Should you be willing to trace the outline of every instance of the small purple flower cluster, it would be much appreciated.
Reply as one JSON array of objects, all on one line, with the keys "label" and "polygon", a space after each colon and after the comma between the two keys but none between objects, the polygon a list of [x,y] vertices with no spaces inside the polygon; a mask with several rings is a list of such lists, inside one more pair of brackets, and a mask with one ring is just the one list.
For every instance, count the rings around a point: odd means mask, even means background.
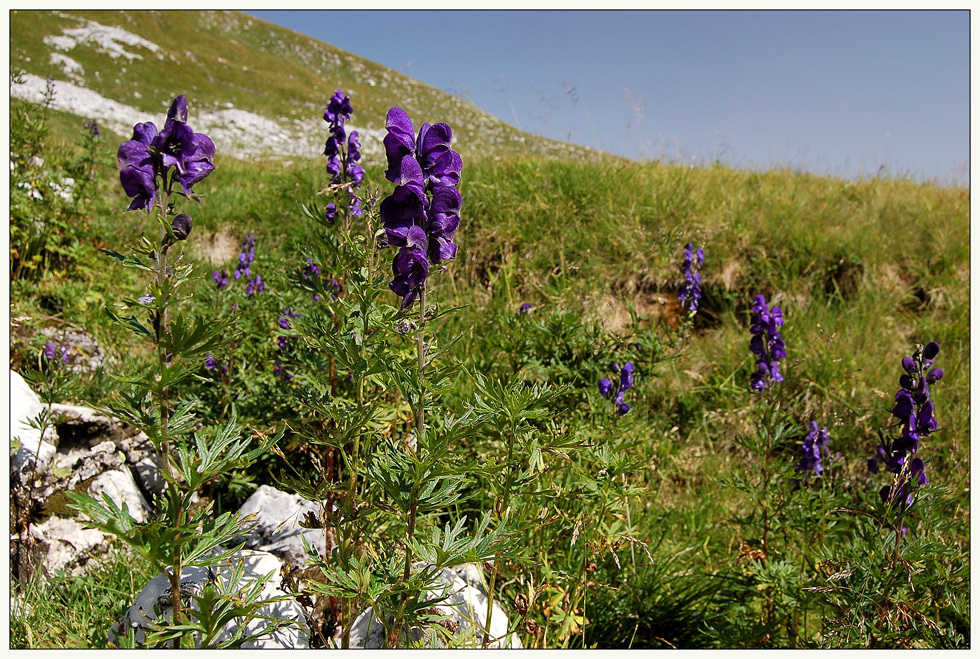
[{"label": "small purple flower cluster", "polygon": [[[618,363],[614,362],[610,364],[610,369],[619,376],[619,384],[616,390],[614,399],[614,403],[621,417],[630,410],[630,406],[624,401],[624,392],[634,386],[634,366],[632,362],[626,362],[621,368]],[[613,398],[612,383],[608,378],[603,378],[599,380],[598,386],[600,395],[604,398]]]},{"label": "small purple flower cluster", "polygon": [[[364,179],[364,169],[358,162],[361,157],[358,131],[351,131],[348,138],[344,124],[350,119],[353,112],[349,98],[341,89],[337,89],[325,108],[323,119],[329,123],[330,136],[326,142],[324,154],[330,159],[327,166],[327,170],[335,186],[347,182],[351,183],[348,189],[349,200],[348,207],[351,217],[358,218],[364,214],[354,190],[361,187]],[[326,219],[331,222],[335,221],[337,210],[336,204],[329,203],[326,210]]]},{"label": "small purple flower cluster", "polygon": [[[213,159],[215,148],[210,138],[202,134],[196,134],[186,123],[188,117],[186,97],[179,95],[171,104],[163,130],[159,131],[153,122],[135,124],[133,138],[120,146],[117,155],[122,186],[127,195],[134,199],[127,210],[151,209],[160,187],[159,178],[169,195],[175,182],[180,184],[185,196],[192,197],[192,186],[205,178],[214,170]],[[169,175],[170,169],[174,167],[174,173]]]},{"label": "small purple flower cluster", "polygon": [[700,269],[704,260],[704,253],[703,248],[699,248],[694,252],[692,243],[686,243],[685,248],[684,259],[681,269],[684,280],[679,289],[678,298],[691,315],[696,314],[701,296],[701,278]]},{"label": "small purple flower cluster", "polygon": [[214,356],[210,352],[205,354],[206,358],[204,362],[204,367],[209,370],[219,370],[223,374],[227,374],[228,370],[227,365],[219,365]]},{"label": "small purple flower cluster", "polygon": [[47,342],[43,350],[43,355],[48,362],[59,361],[63,364],[67,365],[69,362],[69,354],[68,347],[65,345],[57,346],[51,342]]},{"label": "small purple flower cluster", "polygon": [[811,472],[816,475],[820,475],[823,471],[822,456],[822,452],[827,450],[829,442],[829,435],[826,427],[818,428],[817,421],[811,421],[809,425],[809,431],[803,441],[803,455],[796,469],[796,473],[804,473]]},{"label": "small purple flower cluster", "polygon": [[460,180],[462,162],[458,153],[451,149],[452,131],[448,123],[422,124],[416,139],[412,121],[401,108],[392,107],[386,117],[387,136],[383,139],[388,165],[385,175],[389,181],[398,183],[392,194],[383,200],[380,206],[380,214],[389,244],[400,248],[393,260],[393,278],[388,287],[403,299],[401,309],[409,308],[421,292],[429,273],[430,263],[436,265],[455,258],[457,247],[452,241],[459,223],[462,198],[457,188]]},{"label": "small purple flower cluster", "polygon": [[[255,257],[255,238],[253,234],[249,234],[243,243],[239,258],[239,262],[233,274],[235,281],[240,280],[243,276],[247,278],[246,294],[251,297],[264,291],[266,287],[261,275],[252,273],[251,265]],[[230,284],[226,270],[212,270],[212,278],[219,291]]]},{"label": "small purple flower cluster", "polygon": [[750,377],[750,385],[753,390],[764,391],[769,383],[779,383],[784,379],[779,370],[779,361],[786,356],[784,341],[779,330],[784,321],[781,309],[777,307],[769,308],[762,294],[756,296],[752,306],[750,351],[756,356],[756,370]]},{"label": "small purple flower cluster", "polygon": [[[313,279],[319,280],[322,274],[322,269],[310,257],[306,258],[307,265],[303,267],[303,277],[308,280]],[[340,287],[339,282],[335,279],[331,279],[330,286],[333,290],[332,299],[337,301]],[[319,302],[321,297],[318,293],[314,293],[312,297],[314,302]]]},{"label": "small purple flower cluster", "polygon": [[[293,376],[291,373],[287,372],[283,360],[292,349],[297,337],[291,337],[280,335],[277,338],[278,351],[274,363],[274,374],[279,377],[282,377],[284,381],[289,382]],[[300,314],[295,312],[290,308],[281,310],[281,314],[278,320],[278,326],[285,331],[293,328],[289,320],[299,318]]]},{"label": "small purple flower cluster", "polygon": [[894,397],[895,405],[891,414],[901,422],[901,435],[891,441],[879,443],[875,457],[868,459],[868,470],[875,475],[884,464],[885,471],[905,476],[893,496],[891,485],[884,486],[880,492],[882,500],[904,501],[903,507],[912,503],[912,489],[929,483],[923,460],[916,455],[922,439],[938,429],[938,423],[934,414],[934,404],[930,399],[930,386],[940,381],[944,375],[942,368],[933,368],[934,361],[940,350],[939,343],[932,342],[917,350],[913,357],[905,356],[901,362],[904,372],[899,381],[901,387]]},{"label": "small purple flower cluster", "polygon": [[84,126],[86,130],[90,130],[93,137],[98,137],[99,133],[97,121],[93,119],[91,122],[85,122]]},{"label": "small purple flower cluster", "polygon": [[212,273],[212,278],[216,285],[218,290],[225,288],[229,283],[228,275],[227,270],[223,269],[219,271],[215,269]]},{"label": "small purple flower cluster", "polygon": [[242,245],[242,249],[239,256],[239,262],[234,273],[234,277],[237,282],[242,275],[249,277],[251,274],[250,264],[254,261],[255,255],[254,245],[255,239],[253,234],[249,234],[246,238]]}]

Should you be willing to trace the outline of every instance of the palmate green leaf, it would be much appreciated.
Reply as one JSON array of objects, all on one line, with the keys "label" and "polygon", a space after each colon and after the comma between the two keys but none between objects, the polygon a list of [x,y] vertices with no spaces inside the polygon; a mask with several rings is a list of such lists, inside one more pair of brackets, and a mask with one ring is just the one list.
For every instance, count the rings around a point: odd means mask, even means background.
[{"label": "palmate green leaf", "polygon": [[100,249],[101,252],[106,255],[121,262],[124,266],[136,268],[153,273],[157,272],[155,268],[143,263],[139,258],[134,255],[126,256],[113,250]]},{"label": "palmate green leaf", "polygon": [[86,528],[94,528],[113,535],[137,551],[161,571],[165,565],[171,564],[173,556],[173,548],[177,546],[181,530],[161,521],[137,522],[129,513],[127,506],[124,501],[121,508],[104,492],[100,501],[85,493],[68,492],[69,508],[84,514],[91,520],[85,523]]},{"label": "palmate green leaf", "polygon": [[193,445],[187,444],[178,447],[178,469],[182,477],[187,481],[189,489],[194,490],[212,477],[238,469],[244,469],[262,455],[268,452],[283,436],[285,428],[280,428],[276,434],[270,437],[261,434],[262,440],[255,448],[248,450],[250,439],[242,437],[243,428],[239,425],[237,414],[233,414],[225,426],[207,427],[193,434]]},{"label": "palmate green leaf", "polygon": [[107,307],[104,307],[104,314],[114,321],[128,328],[136,334],[144,337],[156,343],[156,338],[154,334],[138,321],[134,315],[125,318],[118,315]]},{"label": "palmate green leaf", "polygon": [[163,344],[173,355],[187,359],[202,355],[207,352],[212,352],[235,337],[235,333],[226,331],[230,325],[230,322],[215,323],[214,319],[200,317],[190,320],[182,314],[176,314],[168,324],[169,334],[165,336]]},{"label": "palmate green leaf", "polygon": [[487,531],[492,516],[488,510],[483,515],[471,533],[466,536],[467,518],[461,517],[455,524],[449,523],[442,530],[437,526],[432,527],[432,537],[428,541],[413,539],[412,545],[413,551],[420,559],[431,563],[439,568],[456,566],[471,563],[482,563],[494,560],[505,553],[509,556],[506,544],[510,529],[503,523],[491,531]]},{"label": "palmate green leaf", "polygon": [[[164,620],[156,620],[147,636],[147,644],[156,647],[168,646],[174,639],[194,636],[196,645],[202,649],[233,649],[268,636],[288,626],[298,626],[298,622],[260,613],[261,609],[269,605],[289,600],[291,595],[282,595],[260,600],[263,588],[276,574],[271,573],[243,585],[244,562],[240,560],[233,563],[232,572],[226,578],[217,574],[216,580],[205,585],[201,592],[192,594],[193,605],[185,610],[187,617],[182,624],[176,625]],[[260,619],[270,623],[250,633],[246,633],[249,624]],[[233,622],[237,623],[234,632],[223,641],[218,639],[226,627]]]}]

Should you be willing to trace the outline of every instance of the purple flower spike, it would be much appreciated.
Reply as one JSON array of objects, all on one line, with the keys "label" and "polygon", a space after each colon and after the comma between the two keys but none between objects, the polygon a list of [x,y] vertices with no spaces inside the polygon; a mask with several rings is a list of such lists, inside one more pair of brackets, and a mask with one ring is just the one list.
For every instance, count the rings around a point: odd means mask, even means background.
[{"label": "purple flower spike", "polygon": [[749,346],[750,351],[756,356],[757,369],[750,377],[750,387],[756,391],[764,391],[770,383],[778,383],[784,380],[779,368],[779,361],[786,356],[785,343],[778,328],[783,325],[784,320],[781,309],[777,307],[769,308],[763,295],[756,295],[752,309],[750,331],[752,335]]},{"label": "purple flower spike", "polygon": [[869,471],[876,474],[879,463],[884,464],[886,471],[897,475],[898,489],[893,492],[891,486],[884,486],[880,492],[883,501],[903,510],[913,503],[915,489],[929,483],[923,460],[917,454],[922,442],[938,429],[934,403],[930,398],[929,384],[939,383],[943,376],[942,368],[930,368],[939,351],[938,343],[933,342],[917,350],[913,356],[903,358],[901,365],[904,372],[899,378],[900,388],[894,397],[895,405],[890,413],[897,419],[901,434],[890,439],[884,438],[877,448],[875,457],[869,460]]},{"label": "purple flower spike", "polygon": [[401,108],[393,107],[387,113],[384,143],[388,167],[385,173],[387,179],[398,184],[391,195],[382,201],[379,210],[388,244],[401,247],[393,264],[395,279],[389,284],[392,290],[403,297],[402,309],[408,308],[420,292],[432,264],[437,265],[456,258],[457,249],[453,236],[459,225],[462,197],[456,187],[459,183],[462,164],[459,154],[451,149],[452,129],[446,124],[423,124],[416,139],[411,119]]},{"label": "purple flower spike", "polygon": [[693,316],[697,311],[701,297],[701,276],[699,271],[704,259],[703,248],[699,248],[694,252],[692,243],[686,243],[685,248],[684,259],[681,269],[684,280],[679,289],[678,298],[681,302],[682,306],[688,310],[689,315]]},{"label": "purple flower spike", "polygon": [[[811,421],[809,425],[809,431],[803,442],[803,455],[795,472],[804,474],[811,472],[815,475],[819,475],[823,472],[822,457],[822,452],[826,451],[829,443],[829,435],[826,427],[819,428],[816,421]],[[877,470],[877,462],[873,468]],[[869,461],[869,470],[872,465]]]}]

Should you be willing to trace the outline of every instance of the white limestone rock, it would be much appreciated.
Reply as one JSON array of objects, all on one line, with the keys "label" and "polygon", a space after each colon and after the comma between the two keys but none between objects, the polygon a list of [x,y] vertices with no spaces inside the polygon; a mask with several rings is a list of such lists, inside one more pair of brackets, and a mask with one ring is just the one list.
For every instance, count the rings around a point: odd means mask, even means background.
[{"label": "white limestone rock", "polygon": [[[133,628],[137,643],[145,642],[145,632],[152,618],[156,619],[157,613],[169,621],[172,615],[172,593],[167,575],[158,574],[141,591],[126,614],[109,629],[108,636],[110,641],[115,643],[125,633],[127,628]],[[260,610],[260,615],[284,619],[295,623],[241,646],[250,649],[303,649],[309,647],[309,630],[303,609],[292,599],[269,603]],[[261,601],[285,594],[278,587],[280,582],[279,571],[283,563],[269,552],[242,550],[234,555],[230,560],[235,562],[244,561],[245,571],[240,584],[242,588],[266,575],[272,574],[271,578],[265,585],[260,596]],[[207,567],[186,567],[182,570],[181,587],[182,592],[200,592],[210,579]],[[232,564],[222,564],[211,568],[216,578],[220,580],[229,580],[232,570]],[[249,634],[266,629],[270,626],[269,620],[260,619],[247,622],[245,633]],[[240,623],[233,621],[226,626],[218,637],[219,642],[232,638]],[[196,645],[200,648],[200,639],[196,639]]]},{"label": "white limestone rock", "polygon": [[125,503],[131,516],[138,522],[143,522],[150,510],[149,506],[139,490],[129,469],[107,471],[97,476],[90,484],[88,490],[89,494],[96,499],[101,501],[103,493],[107,495],[120,507]]},{"label": "white limestone rock", "polygon": [[[451,569],[446,567],[440,571],[438,584],[429,591],[429,597],[449,596],[434,608],[450,620],[444,626],[454,634],[453,648],[482,647],[483,631],[486,625],[487,596],[481,585],[478,566],[470,564]],[[351,631],[350,644],[351,648],[382,648],[386,642],[384,628],[370,609],[363,612],[355,621]],[[491,641],[487,647],[519,649],[524,647],[516,633],[507,634],[509,619],[499,604],[495,600],[490,625]],[[411,629],[408,638],[415,643],[424,638],[423,645],[443,646],[441,635],[434,634],[429,630]],[[426,564],[415,564],[416,569],[423,569]],[[461,578],[460,574],[469,579],[470,583]]]},{"label": "white limestone rock", "polygon": [[39,429],[31,426],[30,421],[38,416],[45,408],[37,395],[17,372],[10,370],[10,417],[9,421],[11,446],[17,441],[18,447],[11,460],[12,476],[32,471],[37,456],[37,471],[44,471],[56,452],[57,434],[53,426],[48,429],[42,439]]},{"label": "white limestone rock", "polygon": [[77,575],[82,571],[88,559],[105,554],[109,550],[110,539],[98,529],[85,529],[77,520],[57,517],[50,517],[44,522],[30,529],[36,541],[46,548],[43,565],[46,576],[53,576],[59,570],[65,570],[68,574]]},{"label": "white limestone rock", "polygon": [[323,529],[304,529],[298,523],[303,520],[307,512],[319,512],[320,506],[295,494],[289,494],[267,485],[261,485],[242,506],[239,512],[241,516],[255,514],[257,524],[251,535],[245,539],[247,548],[270,552],[295,565],[302,567],[309,563],[303,544],[303,536],[315,548],[321,557],[326,555],[326,542]]}]

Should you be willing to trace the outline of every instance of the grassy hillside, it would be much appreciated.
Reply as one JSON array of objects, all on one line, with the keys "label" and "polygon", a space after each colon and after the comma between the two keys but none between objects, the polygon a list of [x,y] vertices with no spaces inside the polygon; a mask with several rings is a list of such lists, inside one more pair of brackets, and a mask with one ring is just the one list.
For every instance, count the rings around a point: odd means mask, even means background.
[{"label": "grassy hillside", "polygon": [[[548,466],[514,496],[531,511],[553,509],[557,518],[536,524],[512,556],[503,556],[498,595],[514,621],[529,584],[542,588],[518,630],[526,647],[962,647],[970,644],[970,190],[879,178],[851,181],[779,170],[766,172],[628,162],[518,134],[459,100],[330,47],[233,12],[85,12],[83,18],[134,33],[161,49],[125,45],[144,59],[115,58],[86,45],[64,52],[83,66],[85,87],[146,113],[160,124],[175,93],[189,96],[190,123],[229,104],[256,115],[305,125],[311,149],[326,139],[321,107],[336,86],[350,91],[354,125],[380,130],[388,106],[401,104],[413,118],[451,123],[464,164],[459,189],[464,199],[456,260],[430,279],[429,301],[440,309],[463,307],[432,325],[433,340],[448,348],[439,359],[452,366],[439,404],[460,415],[476,400],[475,374],[507,382],[565,387],[536,428],[539,440],[568,431],[576,442],[532,455]],[[216,140],[215,172],[195,187],[204,203],[187,205],[195,226],[185,254],[199,277],[187,306],[196,315],[237,318],[236,368],[223,380],[203,369],[185,391],[213,418],[225,418],[232,400],[247,423],[266,432],[288,421],[286,456],[308,467],[312,416],[299,400],[326,381],[324,362],[297,360],[289,383],[275,373],[277,318],[287,306],[312,319],[317,308],[297,283],[308,256],[323,264],[325,281],[349,276],[327,249],[338,230],[310,221],[301,205],[325,204],[328,178],[323,157],[233,157],[236,146]],[[11,366],[21,370],[48,341],[40,330],[79,327],[93,334],[112,357],[111,368],[152,363],[146,348],[106,318],[102,309],[145,293],[143,280],[98,249],[121,250],[159,229],[145,213],[127,213],[114,156],[125,131],[87,138],[78,115],[12,100],[12,162]],[[939,429],[921,444],[932,486],[898,557],[890,531],[848,511],[873,509],[885,474],[867,473],[881,432],[894,432],[893,406],[904,356],[937,340],[945,377],[931,388]],[[103,631],[145,581],[150,568],[123,556],[104,570],[27,589],[33,612],[12,619],[11,640],[15,647],[83,647],[104,643]],[[787,356],[776,398],[785,427],[775,448],[758,460],[749,440],[777,428],[747,384],[755,363],[749,348],[750,305],[757,293],[782,308]],[[49,37],[84,24],[58,13],[15,12],[11,17],[12,61],[37,77],[51,73]],[[490,432],[454,446],[451,459],[473,461],[466,504],[426,520],[431,526],[494,506],[485,465],[502,461],[504,436]],[[637,364],[629,415],[605,424],[596,384],[612,360]],[[267,291],[250,299],[239,284],[219,293],[210,277],[212,269],[234,270],[242,241],[251,233]],[[705,247],[701,307],[686,331],[677,297],[683,244]],[[228,510],[284,469],[271,455],[250,474],[230,474],[206,492]],[[809,420],[829,428],[824,477],[801,485],[794,470]],[[391,193],[383,156],[366,151],[364,197],[375,202]],[[118,385],[99,372],[79,382],[77,400],[101,404]],[[371,251],[385,309],[399,300],[385,288],[393,249]],[[76,180],[69,201],[50,190],[68,175]],[[762,494],[754,486],[778,472],[780,486]],[[392,425],[408,415],[404,402],[391,400]]]},{"label": "grassy hillside", "polygon": [[[380,153],[380,134],[388,108],[399,103],[411,116],[437,117],[453,126],[463,156],[545,155],[565,158],[586,156],[591,150],[541,138],[516,130],[465,101],[382,66],[310,38],[238,12],[149,11],[115,11],[61,12],[15,11],[10,14],[11,65],[42,79],[51,76],[57,84],[79,86],[117,103],[145,113],[165,112],[171,98],[182,92],[199,113],[208,109],[216,114],[215,123],[243,118],[229,110],[244,112],[272,122],[283,139],[267,144],[263,155],[294,154],[293,140],[306,140],[304,149],[310,156],[322,150],[322,139],[315,136],[322,130],[321,110],[335,89],[342,88],[358,100],[359,115],[354,126],[369,131],[362,136],[365,151]],[[88,118],[104,119],[105,109],[92,104]],[[110,122],[106,124],[127,138],[124,122]],[[268,136],[251,135],[258,142]],[[254,125],[267,126],[259,120]]]}]

